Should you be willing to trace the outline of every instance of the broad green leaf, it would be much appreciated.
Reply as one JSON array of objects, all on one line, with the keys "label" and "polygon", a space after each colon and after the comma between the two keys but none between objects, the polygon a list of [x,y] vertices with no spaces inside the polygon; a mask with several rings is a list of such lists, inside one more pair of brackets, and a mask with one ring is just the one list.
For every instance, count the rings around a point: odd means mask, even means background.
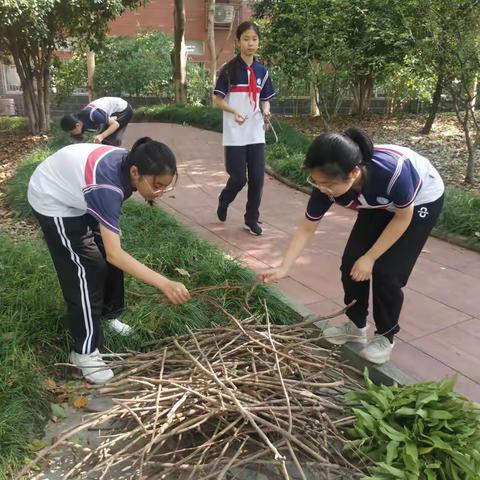
[{"label": "broad green leaf", "polygon": [[399,442],[394,441],[390,441],[387,446],[387,451],[386,460],[385,460],[387,464],[391,465],[393,461],[397,458],[398,454],[398,452]]},{"label": "broad green leaf", "polygon": [[427,412],[427,418],[432,419],[443,420],[455,418],[453,414],[447,411],[443,410],[432,410]]},{"label": "broad green leaf", "polygon": [[406,437],[403,433],[398,431],[394,429],[384,421],[380,421],[379,429],[389,438],[392,440],[400,442],[405,441]]},{"label": "broad green leaf", "polygon": [[395,475],[395,479],[396,478],[403,480],[405,479],[405,473],[404,471],[389,465],[383,462],[378,463],[378,467],[393,475]]},{"label": "broad green leaf", "polygon": [[353,407],[352,411],[357,417],[359,422],[368,429],[370,430],[374,430],[374,422],[375,424],[373,417],[369,414],[359,409]]},{"label": "broad green leaf", "polygon": [[429,468],[425,468],[424,470],[424,474],[426,478],[426,480],[437,480],[437,478],[436,474],[433,470]]},{"label": "broad green leaf", "polygon": [[405,463],[409,471],[418,474],[419,471],[418,452],[416,445],[411,441],[407,441],[404,452],[405,459]]}]

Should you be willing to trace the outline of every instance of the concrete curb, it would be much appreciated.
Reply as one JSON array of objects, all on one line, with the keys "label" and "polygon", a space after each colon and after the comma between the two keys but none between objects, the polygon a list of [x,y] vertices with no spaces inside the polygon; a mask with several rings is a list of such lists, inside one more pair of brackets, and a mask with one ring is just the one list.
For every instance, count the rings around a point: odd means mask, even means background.
[{"label": "concrete curb", "polygon": [[[354,344],[346,344],[339,350],[342,360],[346,361],[351,365],[361,371],[367,368],[370,377],[373,382],[377,384],[394,385],[392,384],[407,385],[411,385],[420,381],[406,374],[391,362],[381,365],[375,365],[363,359],[358,354],[362,346]],[[316,316],[311,310],[282,293],[277,287],[271,291],[278,299],[289,307],[304,320],[311,319]],[[320,330],[325,327],[328,321],[324,320],[314,323]],[[332,345],[325,341],[325,346],[332,349]]]}]

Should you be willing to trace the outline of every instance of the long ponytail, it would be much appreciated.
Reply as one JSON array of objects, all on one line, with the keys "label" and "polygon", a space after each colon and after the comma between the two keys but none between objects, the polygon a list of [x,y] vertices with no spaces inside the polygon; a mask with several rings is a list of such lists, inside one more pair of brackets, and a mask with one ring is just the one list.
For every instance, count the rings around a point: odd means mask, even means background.
[{"label": "long ponytail", "polygon": [[362,157],[361,165],[366,165],[371,162],[373,154],[373,143],[371,139],[366,132],[356,127],[351,127],[344,131],[343,135],[345,135],[356,143],[361,151]]}]

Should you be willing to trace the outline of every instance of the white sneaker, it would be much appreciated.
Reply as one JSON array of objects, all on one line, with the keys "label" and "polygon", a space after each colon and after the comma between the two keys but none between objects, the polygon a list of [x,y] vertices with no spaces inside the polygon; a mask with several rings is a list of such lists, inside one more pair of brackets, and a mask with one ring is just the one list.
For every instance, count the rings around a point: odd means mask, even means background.
[{"label": "white sneaker", "polygon": [[102,384],[113,378],[114,374],[112,370],[108,368],[106,363],[104,362],[97,348],[95,351],[90,354],[80,354],[74,351],[71,352],[70,357],[70,362],[81,370],[83,375],[87,381],[98,384]]},{"label": "white sneaker", "polygon": [[349,321],[338,327],[332,326],[333,327],[328,327],[323,330],[323,335],[326,340],[330,343],[337,345],[342,345],[348,342],[367,344],[367,332],[368,326],[361,328],[356,327],[354,323]]},{"label": "white sneaker", "polygon": [[128,336],[132,333],[133,329],[128,324],[124,323],[117,319],[110,319],[112,320],[107,320],[107,323],[112,330],[113,330],[117,333],[123,336]]},{"label": "white sneaker", "polygon": [[372,363],[377,364],[383,364],[390,360],[391,353],[393,349],[394,345],[385,336],[381,335],[376,335],[371,341],[359,354],[359,355]]}]

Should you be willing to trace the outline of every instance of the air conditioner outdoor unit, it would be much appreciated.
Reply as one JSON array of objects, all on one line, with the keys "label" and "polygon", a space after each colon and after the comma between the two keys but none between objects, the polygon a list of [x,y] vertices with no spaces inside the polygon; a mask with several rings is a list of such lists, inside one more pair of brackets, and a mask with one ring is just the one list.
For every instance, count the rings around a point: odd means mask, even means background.
[{"label": "air conditioner outdoor unit", "polygon": [[230,24],[233,22],[235,14],[235,9],[234,5],[222,4],[215,4],[215,12],[214,23],[217,25],[221,25]]}]

